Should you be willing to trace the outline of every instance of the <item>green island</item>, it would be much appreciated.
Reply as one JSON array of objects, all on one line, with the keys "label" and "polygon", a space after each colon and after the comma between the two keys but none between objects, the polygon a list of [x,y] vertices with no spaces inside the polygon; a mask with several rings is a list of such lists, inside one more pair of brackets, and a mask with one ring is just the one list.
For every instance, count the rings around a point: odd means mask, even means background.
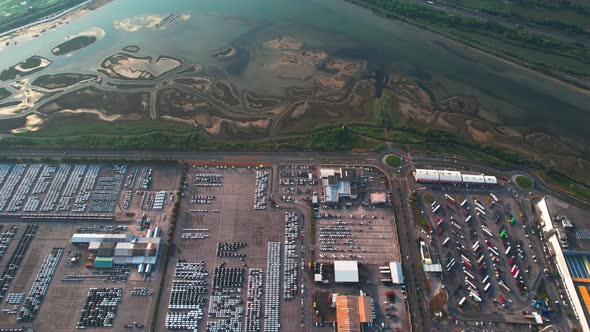
[{"label": "green island", "polygon": [[96,42],[97,38],[94,36],[77,36],[60,44],[54,48],[52,50],[53,55],[58,56],[67,54],[78,50],[86,47]]}]

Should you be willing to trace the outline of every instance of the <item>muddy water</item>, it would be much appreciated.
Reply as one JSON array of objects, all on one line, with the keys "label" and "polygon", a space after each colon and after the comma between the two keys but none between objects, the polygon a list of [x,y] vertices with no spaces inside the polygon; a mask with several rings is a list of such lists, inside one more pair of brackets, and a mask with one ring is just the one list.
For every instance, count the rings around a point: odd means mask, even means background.
[{"label": "muddy water", "polygon": [[[166,0],[116,0],[110,4],[84,17],[29,41],[21,41],[18,45],[0,48],[0,68],[6,68],[33,55],[39,55],[55,61],[51,66],[30,78],[44,74],[68,72],[93,73],[104,59],[129,45],[138,45],[141,49],[136,55],[170,55],[183,60],[186,64],[223,65],[226,60],[214,59],[210,54],[231,44],[241,51],[226,70],[238,87],[263,94],[279,94],[286,82],[258,75],[255,64],[264,64],[265,59],[259,48],[261,41],[287,34],[304,41],[306,48],[322,49],[333,55],[366,59],[370,68],[391,70],[409,76],[431,91],[439,99],[454,95],[474,95],[487,109],[497,113],[506,125],[544,131],[590,142],[587,126],[590,122],[590,95],[526,70],[495,60],[404,23],[379,18],[366,10],[340,0]],[[51,49],[69,37],[93,28],[105,30],[105,36],[93,44],[68,56],[52,56]],[[186,15],[161,29],[149,27],[150,17],[165,17],[173,13]],[[0,82],[1,87],[11,82]]]}]

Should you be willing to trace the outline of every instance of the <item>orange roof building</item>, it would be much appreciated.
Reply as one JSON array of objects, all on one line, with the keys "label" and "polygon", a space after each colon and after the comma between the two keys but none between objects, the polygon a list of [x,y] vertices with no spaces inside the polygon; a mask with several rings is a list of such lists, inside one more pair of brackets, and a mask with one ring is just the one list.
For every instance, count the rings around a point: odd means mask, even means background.
[{"label": "orange roof building", "polygon": [[361,332],[361,323],[373,323],[371,304],[370,298],[367,296],[336,296],[336,303],[337,327],[338,332]]}]

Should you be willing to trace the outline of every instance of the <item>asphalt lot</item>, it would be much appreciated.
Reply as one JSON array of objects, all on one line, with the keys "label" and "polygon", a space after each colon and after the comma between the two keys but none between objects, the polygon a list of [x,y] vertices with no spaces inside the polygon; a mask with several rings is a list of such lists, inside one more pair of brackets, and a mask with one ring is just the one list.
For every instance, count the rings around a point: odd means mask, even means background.
[{"label": "asphalt lot", "polygon": [[[523,213],[519,204],[501,187],[477,189],[473,188],[468,192],[450,185],[443,188],[439,186],[428,186],[420,192],[422,210],[433,231],[430,236],[422,230],[420,237],[430,245],[433,260],[442,263],[445,288],[449,296],[449,313],[458,320],[493,322],[497,324],[508,323],[529,325],[531,321],[523,317],[521,311],[530,309],[530,302],[536,295],[543,273],[544,264],[533,247],[538,246],[538,240],[528,222],[533,217]],[[457,305],[465,297],[461,306]],[[477,299],[474,294],[482,300]]]},{"label": "asphalt lot", "polygon": [[[262,152],[206,152],[146,151],[97,150],[39,150],[5,149],[1,152],[5,157],[28,158],[81,158],[104,159],[123,158],[133,160],[144,160],[151,158],[166,160],[216,160],[228,163],[233,162],[242,163],[247,160],[259,163],[291,163],[296,164],[305,163],[309,164],[318,162],[336,164],[355,164],[374,165],[388,170],[389,179],[393,187],[393,200],[397,231],[400,235],[400,245],[408,289],[408,301],[411,308],[411,318],[415,330],[427,330],[431,324],[423,310],[427,304],[419,286],[424,282],[414,239],[413,229],[408,229],[413,223],[411,215],[408,211],[410,206],[404,195],[412,189],[413,184],[407,180],[413,165],[428,168],[447,167],[454,164],[458,169],[510,176],[516,174],[525,174],[537,180],[532,197],[539,197],[546,194],[554,196],[568,203],[583,207],[589,207],[584,203],[576,200],[550,187],[525,167],[515,165],[506,169],[498,170],[484,163],[459,158],[421,153],[412,154],[412,163],[407,157],[407,153],[389,146],[374,152],[366,153],[341,153],[287,152],[274,153]],[[400,173],[392,176],[398,169],[389,168],[383,162],[383,157],[391,152],[405,157]],[[518,199],[524,209],[530,210],[529,198],[520,197]],[[303,204],[294,203],[280,204],[282,207],[305,208]],[[310,297],[306,292],[305,302],[308,313],[312,314]],[[538,253],[537,257],[542,254],[542,245],[534,248]],[[560,296],[557,292],[549,287],[548,292]]]},{"label": "asphalt lot", "polygon": [[[225,169],[197,167],[190,169],[187,175],[187,184],[175,235],[173,255],[170,259],[162,300],[158,309],[157,331],[165,331],[164,322],[167,311],[174,266],[177,260],[185,260],[189,262],[204,262],[206,269],[209,274],[208,283],[207,305],[203,306],[205,317],[207,317],[214,268],[222,265],[228,268],[246,268],[245,279],[247,281],[247,269],[261,269],[266,273],[267,247],[269,241],[284,243],[285,210],[254,210],[253,205],[256,183],[256,170],[243,168],[225,168]],[[301,308],[299,298],[287,301],[281,299],[280,310],[282,328],[287,331],[295,331],[300,324]],[[243,257],[219,257],[216,252],[218,243],[238,243],[239,241],[247,244],[235,252],[246,256]],[[203,174],[221,174],[220,186],[198,186],[194,184],[210,182],[196,180],[197,177],[204,179]],[[216,196],[209,204],[191,203],[193,196]],[[182,239],[182,234],[187,232],[208,234],[209,238],[197,239]],[[206,318],[199,324],[198,331],[205,331],[207,322],[217,320],[212,318]],[[247,288],[245,282],[242,291],[236,295],[245,300]],[[198,229],[203,231],[182,231],[190,229]],[[204,210],[208,212],[192,212],[190,211]]]},{"label": "asphalt lot", "polygon": [[[170,213],[173,204],[167,202],[162,210],[147,209],[141,203],[144,192],[148,193],[162,190],[168,192],[175,191],[178,187],[180,168],[175,166],[149,166],[152,170],[152,180],[147,189],[139,188],[140,172],[135,173],[135,169],[149,168],[140,165],[127,168],[127,172],[120,179],[121,189],[114,192],[115,208],[109,212],[118,216],[118,222],[57,222],[40,219],[36,223],[39,227],[16,272],[7,293],[23,293],[28,294],[45,257],[54,248],[63,248],[63,252],[58,263],[36,319],[31,323],[16,323],[17,314],[0,313],[0,327],[20,327],[26,324],[40,331],[72,331],[80,318],[80,314],[90,288],[118,287],[123,289],[122,301],[118,306],[118,313],[112,328],[103,328],[99,330],[122,330],[124,325],[134,322],[146,326],[150,318],[150,307],[152,306],[153,296],[132,296],[131,291],[136,287],[144,287],[153,292],[162,269],[162,265],[156,265],[151,275],[140,275],[135,267],[129,267],[127,281],[106,282],[106,277],[87,278],[97,272],[101,273],[115,270],[89,269],[85,267],[89,253],[85,247],[77,247],[70,242],[72,235],[82,228],[87,232],[101,232],[105,230],[116,232],[129,232],[135,235],[146,235],[148,227],[138,230],[136,220],[144,214],[152,220],[151,227],[161,227],[161,234],[166,234],[168,227],[167,219],[162,216]],[[17,231],[0,263],[0,270],[4,270],[27,226],[34,223],[18,221],[17,217],[4,217],[2,233],[14,225],[18,227]],[[95,193],[101,177],[112,178],[115,174],[113,165],[101,165],[91,195]],[[73,181],[72,193],[74,197],[81,192],[86,175],[82,174],[77,186]],[[72,266],[68,264],[68,253],[80,252],[80,261]],[[64,195],[69,182],[74,176],[74,165],[69,172],[64,174]],[[84,276],[82,281],[62,281],[68,276],[74,275]],[[55,175],[45,179],[49,189],[57,181]],[[133,193],[128,207],[123,207],[127,191]],[[0,309],[12,310],[14,306],[3,302]],[[43,165],[33,186],[41,182]],[[67,211],[48,213],[57,214],[72,213]],[[48,193],[40,194],[42,200]],[[117,229],[118,225],[128,230]]]},{"label": "asphalt lot", "polygon": [[[148,319],[152,297],[143,297],[131,296],[130,292],[135,287],[146,287],[153,290],[155,283],[145,281],[133,269],[127,282],[105,282],[103,278],[78,282],[62,281],[67,275],[91,275],[92,271],[84,267],[88,253],[72,244],[70,240],[71,236],[75,231],[75,224],[54,223],[52,224],[40,224],[39,229],[23,260],[23,264],[19,269],[11,285],[10,293],[24,292],[28,294],[44,256],[48,254],[53,247],[64,247],[64,253],[60,260],[36,320],[32,323],[16,323],[16,316],[0,312],[0,326],[13,328],[28,325],[39,331],[72,331],[76,325],[89,288],[119,287],[123,288],[123,300],[119,306],[119,310],[112,330],[121,330],[124,324],[135,321],[144,324]],[[82,255],[81,261],[75,266],[68,265],[67,252],[81,251]],[[2,303],[0,309],[12,309],[13,305]],[[18,223],[19,230],[17,237],[23,233],[24,224]],[[7,259],[3,259],[0,269],[4,269]],[[6,255],[10,255],[15,246],[12,245]]]}]

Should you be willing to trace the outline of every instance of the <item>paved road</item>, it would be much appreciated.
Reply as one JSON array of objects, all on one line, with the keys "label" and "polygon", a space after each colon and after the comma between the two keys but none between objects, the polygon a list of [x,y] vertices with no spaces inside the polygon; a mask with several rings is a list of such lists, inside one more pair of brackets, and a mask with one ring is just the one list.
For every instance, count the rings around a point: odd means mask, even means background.
[{"label": "paved road", "polygon": [[[408,156],[400,150],[389,146],[374,152],[360,153],[347,153],[333,152],[329,153],[309,152],[197,152],[175,151],[132,151],[110,150],[36,150],[4,149],[0,150],[0,156],[19,158],[72,158],[146,160],[152,159],[173,160],[202,160],[270,163],[274,165],[282,163],[366,164],[378,167],[384,171],[392,189],[396,223],[404,271],[409,309],[414,331],[430,331],[430,320],[424,297],[419,289],[424,284],[423,275],[413,233],[413,223],[409,201],[407,181],[414,166],[427,166],[445,168],[455,168],[508,176],[524,173],[531,174],[525,167],[517,166],[501,169],[493,168],[484,163],[457,158],[452,158],[426,154],[412,154],[412,163],[408,163]],[[590,205],[578,201],[549,188],[536,178],[535,194],[550,194],[569,203],[586,208]],[[394,169],[384,164],[383,157],[391,152],[405,157],[405,162],[397,176]],[[299,204],[290,204],[280,203],[281,207],[295,208],[303,213],[306,221],[310,221],[309,210]],[[309,307],[309,291],[304,298],[304,307]],[[309,237],[307,230],[304,236]],[[273,194],[277,187],[273,186]],[[309,310],[305,314],[310,315]]]}]

